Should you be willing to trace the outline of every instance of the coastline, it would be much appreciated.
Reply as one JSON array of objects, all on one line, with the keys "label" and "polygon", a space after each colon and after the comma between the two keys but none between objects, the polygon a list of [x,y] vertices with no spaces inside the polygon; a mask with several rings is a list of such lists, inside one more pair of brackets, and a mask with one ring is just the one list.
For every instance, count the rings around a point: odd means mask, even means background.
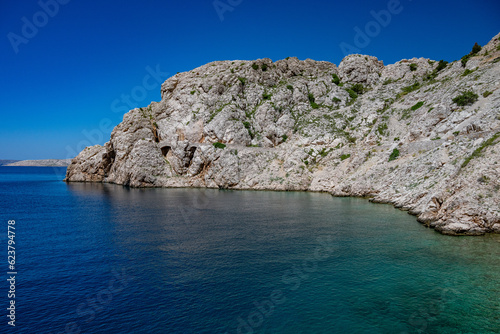
[{"label": "coastline", "polygon": [[106,182],[135,187],[189,187],[256,190],[321,191],[340,197],[367,197],[377,203],[388,203],[417,217],[418,221],[446,235],[481,235],[487,233],[500,233],[500,166],[500,115],[500,90],[497,83],[500,72],[500,33],[478,53],[463,61],[448,62],[419,58],[406,59],[386,66],[375,57],[359,55],[346,56],[338,66],[327,62],[289,58],[275,62],[268,59],[249,61],[217,61],[171,77],[161,86],[162,100],[126,113],[106,144],[88,147],[75,157],[67,170],[66,181]]}]

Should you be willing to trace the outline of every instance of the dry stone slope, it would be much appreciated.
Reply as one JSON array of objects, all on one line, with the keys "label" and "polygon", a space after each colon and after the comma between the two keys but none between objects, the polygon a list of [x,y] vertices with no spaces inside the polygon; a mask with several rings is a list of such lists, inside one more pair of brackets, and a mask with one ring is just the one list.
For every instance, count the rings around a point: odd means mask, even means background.
[{"label": "dry stone slope", "polygon": [[[79,154],[68,168],[66,180],[74,182],[107,182],[136,187],[207,187],[214,188],[324,191],[337,196],[366,196],[375,202],[390,203],[417,216],[419,221],[443,233],[476,235],[500,231],[500,41],[499,33],[478,54],[447,64],[422,58],[405,59],[387,66],[373,56],[349,55],[337,66],[329,62],[289,58],[275,62],[268,59],[249,61],[217,61],[169,78],[161,87],[161,101],[127,112],[104,146],[88,147]],[[477,95],[477,99],[458,101],[452,101],[467,90]]]}]

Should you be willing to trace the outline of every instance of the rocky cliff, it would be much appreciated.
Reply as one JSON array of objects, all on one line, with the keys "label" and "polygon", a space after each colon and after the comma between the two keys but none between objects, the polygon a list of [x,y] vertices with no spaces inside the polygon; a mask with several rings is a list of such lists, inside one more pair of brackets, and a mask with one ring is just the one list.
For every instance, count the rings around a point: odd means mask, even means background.
[{"label": "rocky cliff", "polygon": [[128,112],[112,132],[110,141],[103,146],[86,147],[68,166],[66,181],[115,183],[135,187],[206,187],[217,188],[325,191],[337,196],[366,196],[375,202],[390,203],[417,216],[419,221],[445,234],[465,234],[474,235],[500,231],[500,111],[500,33],[480,50],[475,50],[462,59],[448,64],[423,58],[404,60],[386,66],[374,56],[347,55],[338,66],[328,62],[289,58],[275,62],[268,59],[249,61],[217,61],[169,78],[161,87],[161,101]]}]

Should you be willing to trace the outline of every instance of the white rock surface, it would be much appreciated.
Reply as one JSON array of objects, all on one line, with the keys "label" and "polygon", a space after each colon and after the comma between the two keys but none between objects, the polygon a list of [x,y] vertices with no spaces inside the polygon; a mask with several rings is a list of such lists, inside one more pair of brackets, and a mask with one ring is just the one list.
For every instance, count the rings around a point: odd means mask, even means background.
[{"label": "white rock surface", "polygon": [[[459,60],[436,73],[437,62],[422,58],[405,60],[386,66],[374,57],[358,55],[347,56],[338,66],[327,62],[289,58],[274,63],[269,59],[250,61],[217,61],[171,77],[161,87],[162,100],[143,108],[131,110],[114,130],[108,144],[86,148],[76,157],[68,168],[66,181],[107,182],[137,187],[202,187],[242,189],[303,190],[330,192],[336,196],[366,196],[375,202],[390,203],[417,216],[419,221],[447,235],[500,233],[500,137],[500,67],[499,34],[477,55],[469,59],[465,69]],[[466,90],[474,91],[479,97],[472,105],[459,106],[451,100]],[[355,84],[362,84],[365,92],[353,99],[347,90]],[[389,162],[389,157],[396,148],[400,156]],[[333,73],[341,79],[340,86],[333,83]],[[218,142],[225,144],[224,148],[213,147]],[[413,86],[413,92],[403,88]],[[474,71],[466,75],[466,68]]]}]

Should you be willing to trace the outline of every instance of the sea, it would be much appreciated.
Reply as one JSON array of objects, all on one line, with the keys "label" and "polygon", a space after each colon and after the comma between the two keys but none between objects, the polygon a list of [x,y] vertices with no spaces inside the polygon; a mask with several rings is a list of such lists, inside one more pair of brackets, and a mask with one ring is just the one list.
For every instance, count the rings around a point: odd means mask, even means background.
[{"label": "sea", "polygon": [[500,333],[500,235],[457,237],[442,235],[418,223],[414,217],[389,205],[377,204],[358,198],[336,198],[324,193],[220,190],[216,189],[136,189],[112,184],[63,182],[66,168],[36,167],[0,167],[0,250],[2,283],[0,287],[0,333],[107,333],[215,333],[219,334],[240,333],[371,333]]}]

